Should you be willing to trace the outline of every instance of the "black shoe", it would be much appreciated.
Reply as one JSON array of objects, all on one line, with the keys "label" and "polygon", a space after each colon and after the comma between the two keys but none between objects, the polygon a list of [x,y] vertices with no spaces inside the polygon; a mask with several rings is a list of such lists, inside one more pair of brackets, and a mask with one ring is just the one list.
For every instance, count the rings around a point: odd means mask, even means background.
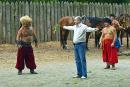
[{"label": "black shoe", "polygon": [[116,68],[114,67],[112,67],[111,70],[116,70]]},{"label": "black shoe", "polygon": [[110,69],[110,65],[108,65],[103,69]]},{"label": "black shoe", "polygon": [[18,72],[18,75],[22,75],[22,71],[20,69]]},{"label": "black shoe", "polygon": [[115,65],[113,63],[111,70],[116,70]]},{"label": "black shoe", "polygon": [[30,70],[30,73],[33,74],[39,74],[33,70]]}]

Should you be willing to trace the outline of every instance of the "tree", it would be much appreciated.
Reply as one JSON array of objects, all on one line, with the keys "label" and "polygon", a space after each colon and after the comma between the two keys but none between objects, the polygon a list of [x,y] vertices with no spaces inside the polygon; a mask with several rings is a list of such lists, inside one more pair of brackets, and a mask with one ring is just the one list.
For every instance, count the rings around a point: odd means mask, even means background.
[{"label": "tree", "polygon": [[55,2],[56,1],[63,2],[67,2],[65,1],[70,2],[76,2],[74,1],[79,2],[88,2],[86,3],[94,2],[107,3],[130,3],[130,0],[0,0],[0,1],[4,2],[8,1],[9,2],[14,2],[18,1],[16,2],[22,1],[26,1],[31,2],[29,1],[36,2],[41,2],[39,1],[43,2],[47,2],[54,1]]},{"label": "tree", "polygon": [[62,1],[75,2],[73,1],[82,2],[86,2],[91,3],[89,2],[94,2],[107,3],[130,3],[130,0],[60,0],[58,1]]}]

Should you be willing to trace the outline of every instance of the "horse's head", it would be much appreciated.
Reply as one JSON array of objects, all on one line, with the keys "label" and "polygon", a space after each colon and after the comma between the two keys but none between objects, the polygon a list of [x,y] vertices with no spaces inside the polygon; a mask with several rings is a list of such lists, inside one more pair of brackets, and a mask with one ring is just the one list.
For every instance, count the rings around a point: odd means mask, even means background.
[{"label": "horse's head", "polygon": [[84,23],[86,25],[90,27],[92,27],[92,24],[89,19],[86,19]]},{"label": "horse's head", "polygon": [[92,25],[90,21],[90,17],[88,17],[84,15],[85,16],[80,17],[82,18],[82,23],[90,27],[92,27]]},{"label": "horse's head", "polygon": [[97,22],[96,27],[100,29],[103,29],[104,25],[104,18],[98,17],[99,18],[95,17],[97,18]]},{"label": "horse's head", "polygon": [[91,27],[95,28],[96,27],[100,29],[102,29],[104,26],[103,18],[97,17],[83,16],[82,17],[82,23],[83,23],[88,26]]}]

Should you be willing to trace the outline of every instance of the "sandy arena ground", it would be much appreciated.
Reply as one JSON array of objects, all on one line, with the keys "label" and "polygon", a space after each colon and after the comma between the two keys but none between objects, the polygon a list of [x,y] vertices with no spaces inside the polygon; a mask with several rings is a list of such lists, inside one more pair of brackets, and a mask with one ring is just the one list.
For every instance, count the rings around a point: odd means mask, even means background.
[{"label": "sandy arena ground", "polygon": [[[23,75],[17,75],[17,70],[13,67],[15,67],[16,57],[17,48],[16,45],[12,45],[6,44],[0,45],[0,87],[130,87],[130,56],[119,56],[119,62],[116,66],[117,70],[104,70],[103,68],[105,67],[105,63],[102,62],[101,53],[101,49],[94,48],[94,44],[90,45],[90,50],[86,53],[87,58],[87,62],[88,78],[83,80],[84,79],[77,78],[79,79],[71,78],[76,74],[76,70],[74,61],[73,56],[74,58],[73,52],[73,48],[72,43],[70,40],[68,46],[69,50],[65,50],[61,49],[59,42],[48,42],[39,44],[39,48],[34,48],[35,57],[37,66],[36,72],[37,70],[38,74],[37,75],[33,75],[29,74],[29,70],[25,68],[24,72],[23,70]],[[122,51],[130,51],[130,49],[128,49],[122,48]],[[92,39],[91,44],[93,41]]]}]

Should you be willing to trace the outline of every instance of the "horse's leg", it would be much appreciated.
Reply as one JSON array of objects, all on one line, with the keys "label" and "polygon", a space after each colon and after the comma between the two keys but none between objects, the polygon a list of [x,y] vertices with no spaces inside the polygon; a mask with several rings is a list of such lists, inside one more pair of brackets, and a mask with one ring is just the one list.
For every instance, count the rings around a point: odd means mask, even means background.
[{"label": "horse's leg", "polygon": [[98,38],[97,37],[97,32],[95,32],[95,46],[96,48],[98,44],[97,43]]},{"label": "horse's leg", "polygon": [[95,33],[95,47],[99,48],[100,47],[99,43],[100,37],[100,33],[101,32],[97,31]]},{"label": "horse's leg", "polygon": [[67,40],[69,33],[69,31],[67,30],[65,30],[64,41],[64,49],[68,49],[67,48],[66,44],[67,46]]},{"label": "horse's leg", "polygon": [[121,31],[120,37],[121,45],[123,45],[123,31]]},{"label": "horse's leg", "polygon": [[86,35],[86,50],[89,50],[88,45],[88,41],[90,33],[91,32],[87,32]]},{"label": "horse's leg", "polygon": [[100,37],[101,35],[97,37],[97,47],[100,48],[100,43],[99,45]]},{"label": "horse's leg", "polygon": [[63,28],[61,26],[60,28],[60,42],[63,49],[64,49],[64,36],[65,32]]},{"label": "horse's leg", "polygon": [[100,31],[96,31],[95,34],[95,47],[99,48],[100,47],[99,43],[101,35],[101,32]]},{"label": "horse's leg", "polygon": [[127,38],[127,48],[129,48],[129,35],[127,30],[126,34]]}]

